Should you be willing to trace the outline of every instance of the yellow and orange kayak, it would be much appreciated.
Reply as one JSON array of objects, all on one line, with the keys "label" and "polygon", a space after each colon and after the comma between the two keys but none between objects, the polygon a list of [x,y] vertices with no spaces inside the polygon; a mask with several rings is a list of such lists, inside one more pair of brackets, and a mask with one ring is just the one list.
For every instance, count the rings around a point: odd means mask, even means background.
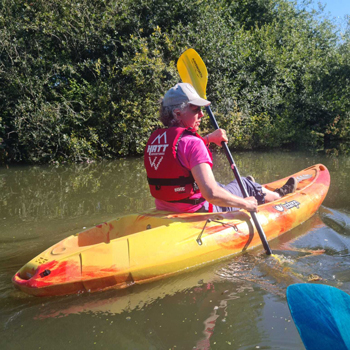
[{"label": "yellow and orange kayak", "polygon": [[[124,288],[135,283],[139,284],[163,278],[260,246],[261,241],[248,212],[241,210],[234,212],[210,213],[172,213],[153,210],[146,213],[123,216],[71,236],[49,248],[22,267],[14,276],[12,280],[15,286],[26,293],[38,296],[50,296],[104,290],[110,288]],[[304,222],[316,212],[326,196],[330,183],[330,175],[325,165],[317,164],[293,175],[299,180],[297,191],[276,201],[259,206],[258,219],[268,240],[272,240]],[[273,190],[282,186],[289,177],[264,185],[268,189]]]}]

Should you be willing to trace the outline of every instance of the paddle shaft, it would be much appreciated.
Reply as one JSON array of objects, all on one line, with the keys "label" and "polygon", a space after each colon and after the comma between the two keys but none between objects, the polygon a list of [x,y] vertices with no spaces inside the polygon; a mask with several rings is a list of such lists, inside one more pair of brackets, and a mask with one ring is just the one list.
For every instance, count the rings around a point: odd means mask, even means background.
[{"label": "paddle shaft", "polygon": [[[246,189],[242,182],[241,177],[233,159],[232,155],[225,141],[221,143],[226,156],[230,164],[232,170],[237,181],[244,198],[249,197]],[[262,243],[267,255],[271,255],[272,253],[268,243],[264,232],[258,220],[255,212],[249,212],[252,218],[259,235]],[[205,106],[206,110],[210,118],[211,122],[215,129],[219,129],[219,127],[215,117],[211,110],[210,106]]]}]

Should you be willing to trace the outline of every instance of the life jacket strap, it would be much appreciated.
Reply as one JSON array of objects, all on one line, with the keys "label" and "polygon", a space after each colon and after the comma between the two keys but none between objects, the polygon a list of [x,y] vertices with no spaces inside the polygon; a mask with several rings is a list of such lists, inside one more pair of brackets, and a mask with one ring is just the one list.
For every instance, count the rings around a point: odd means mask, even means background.
[{"label": "life jacket strap", "polygon": [[169,201],[169,203],[183,203],[195,205],[199,204],[204,202],[206,200],[203,198],[198,198],[196,199],[185,199],[174,201]]},{"label": "life jacket strap", "polygon": [[167,179],[151,178],[147,177],[147,178],[149,185],[160,186],[184,186],[188,184],[192,184],[194,183],[194,179],[193,176],[189,176],[191,177],[187,177],[171,178]]}]

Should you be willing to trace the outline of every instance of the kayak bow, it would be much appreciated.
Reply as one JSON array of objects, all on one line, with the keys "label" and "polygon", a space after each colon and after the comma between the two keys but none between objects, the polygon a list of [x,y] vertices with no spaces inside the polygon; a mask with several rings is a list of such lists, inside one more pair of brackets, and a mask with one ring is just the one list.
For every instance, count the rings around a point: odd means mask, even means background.
[{"label": "kayak bow", "polygon": [[[144,283],[159,279],[261,246],[261,242],[248,212],[241,210],[233,212],[211,213],[172,213],[153,210],[147,213],[123,216],[68,237],[49,248],[22,267],[14,276],[12,280],[15,286],[26,293],[37,296],[51,296],[103,290],[110,288],[124,288],[136,283]],[[272,240],[304,222],[316,212],[326,196],[330,183],[330,176],[326,167],[319,164],[308,168],[293,175],[299,180],[297,191],[276,201],[259,206],[258,217],[268,240]],[[289,177],[264,185],[268,189],[273,190],[282,186]]]}]

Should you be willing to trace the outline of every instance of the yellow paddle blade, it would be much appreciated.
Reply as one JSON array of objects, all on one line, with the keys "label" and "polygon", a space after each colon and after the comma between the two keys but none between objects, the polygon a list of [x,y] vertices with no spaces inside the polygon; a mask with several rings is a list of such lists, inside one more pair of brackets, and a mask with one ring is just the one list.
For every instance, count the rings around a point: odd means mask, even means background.
[{"label": "yellow paddle blade", "polygon": [[191,84],[202,98],[206,99],[206,89],[208,77],[207,69],[203,61],[197,52],[193,49],[188,49],[182,54],[178,60],[177,64],[177,68],[181,78],[183,82]]}]

